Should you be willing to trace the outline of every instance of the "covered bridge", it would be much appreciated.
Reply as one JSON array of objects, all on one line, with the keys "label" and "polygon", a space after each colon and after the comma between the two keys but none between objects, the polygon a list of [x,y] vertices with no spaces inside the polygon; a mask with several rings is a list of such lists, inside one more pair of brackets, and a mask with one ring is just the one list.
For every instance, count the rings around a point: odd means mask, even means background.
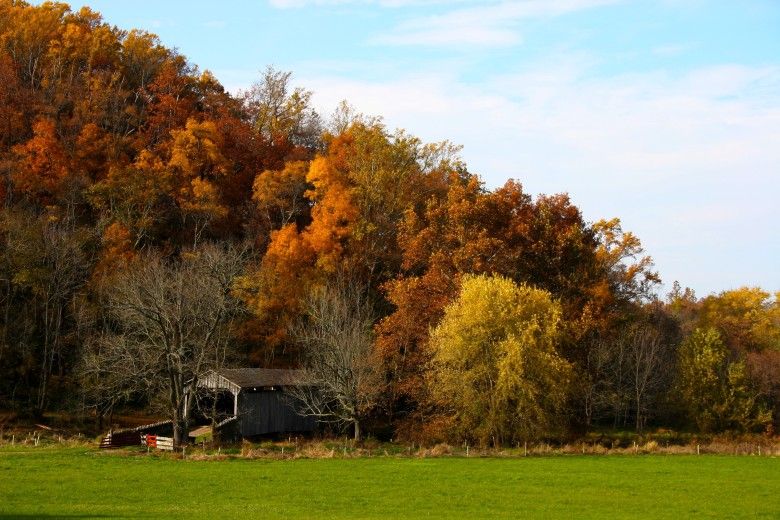
[{"label": "covered bridge", "polygon": [[290,387],[310,385],[304,379],[302,371],[281,369],[234,368],[209,371],[198,383],[199,388],[213,390],[218,397],[218,405],[223,408],[223,414],[234,417],[238,424],[238,433],[243,437],[280,433],[309,432],[316,428],[316,420],[312,417],[303,417],[297,413],[287,392]]}]

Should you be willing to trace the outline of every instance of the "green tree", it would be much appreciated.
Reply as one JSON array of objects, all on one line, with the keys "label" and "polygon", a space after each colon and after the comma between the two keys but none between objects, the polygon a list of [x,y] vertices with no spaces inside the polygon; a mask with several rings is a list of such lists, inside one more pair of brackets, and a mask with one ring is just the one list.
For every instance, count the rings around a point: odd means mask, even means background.
[{"label": "green tree", "polygon": [[724,343],[719,332],[712,328],[704,329],[698,328],[683,343],[679,350],[677,391],[690,417],[701,431],[714,431],[726,429],[749,430],[768,424],[771,420],[771,415],[758,399],[758,394],[752,386],[743,360],[730,361],[728,348]]},{"label": "green tree", "polygon": [[472,437],[483,444],[501,444],[526,440],[553,433],[567,397],[572,372],[571,365],[556,352],[562,310],[559,303],[553,300],[548,292],[525,285],[518,286],[510,279],[498,276],[469,276],[464,277],[459,297],[445,309],[444,319],[431,333],[433,356],[429,384],[432,398],[445,412],[455,434],[464,437]]}]

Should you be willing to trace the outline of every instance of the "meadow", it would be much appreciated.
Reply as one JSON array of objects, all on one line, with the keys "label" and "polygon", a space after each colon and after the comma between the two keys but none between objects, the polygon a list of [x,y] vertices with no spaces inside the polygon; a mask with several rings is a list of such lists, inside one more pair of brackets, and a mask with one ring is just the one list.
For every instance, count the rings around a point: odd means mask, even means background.
[{"label": "meadow", "polygon": [[508,458],[474,458],[452,457],[427,458],[389,457],[275,460],[262,459],[186,460],[137,453],[103,452],[87,447],[53,447],[7,446],[0,448],[0,518],[420,518],[495,517],[660,518],[776,518],[780,507],[780,461],[776,457],[705,455],[660,455],[560,456]]}]

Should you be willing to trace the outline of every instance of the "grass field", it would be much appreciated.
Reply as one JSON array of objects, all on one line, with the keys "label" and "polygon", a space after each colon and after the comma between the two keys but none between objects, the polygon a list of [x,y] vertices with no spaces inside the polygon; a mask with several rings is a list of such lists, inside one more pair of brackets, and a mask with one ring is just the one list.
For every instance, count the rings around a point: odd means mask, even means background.
[{"label": "grass field", "polygon": [[87,448],[0,447],[0,518],[307,518],[468,517],[667,518],[714,517],[723,518],[777,518],[780,513],[780,459],[768,457],[705,456],[566,456],[511,459],[441,458],[422,459],[392,458],[197,461],[107,453]]}]

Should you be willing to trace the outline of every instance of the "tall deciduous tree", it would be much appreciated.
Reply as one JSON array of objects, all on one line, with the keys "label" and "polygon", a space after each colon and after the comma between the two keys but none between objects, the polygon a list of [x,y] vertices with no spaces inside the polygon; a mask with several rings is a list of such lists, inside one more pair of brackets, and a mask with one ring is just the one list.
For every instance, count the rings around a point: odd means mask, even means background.
[{"label": "tall deciduous tree", "polygon": [[165,411],[173,423],[175,443],[185,442],[188,429],[188,420],[199,378],[208,370],[216,367],[225,357],[230,321],[240,309],[239,303],[232,295],[233,281],[243,268],[243,251],[234,247],[207,245],[185,253],[180,259],[167,259],[152,253],[142,256],[106,284],[105,297],[110,327],[92,341],[83,371],[85,379],[101,384],[108,381],[112,389],[123,388],[127,395],[136,392],[165,403]]},{"label": "tall deciduous tree", "polygon": [[269,230],[279,229],[291,223],[295,223],[301,226],[306,224],[305,219],[309,216],[310,202],[304,195],[311,186],[307,183],[308,163],[304,161],[293,161],[287,163],[281,171],[266,170],[255,178],[253,186],[253,196],[257,209]]},{"label": "tall deciduous tree", "polygon": [[431,397],[450,419],[453,431],[466,438],[472,437],[484,444],[491,443],[498,444],[527,440],[555,431],[567,397],[572,373],[571,366],[557,353],[556,346],[559,336],[561,309],[548,292],[523,285],[519,286],[504,277],[466,276],[463,281],[458,299],[446,308],[443,320],[431,333],[432,362],[429,382]]},{"label": "tall deciduous tree", "polygon": [[678,339],[675,327],[662,317],[652,315],[647,317],[641,316],[611,332],[612,337],[597,337],[588,348],[586,361],[581,380],[586,425],[590,425],[594,419],[604,418],[611,413],[614,427],[624,427],[630,425],[632,420],[636,431],[642,431],[648,419],[658,413],[657,405],[669,388],[673,380],[674,348]]},{"label": "tall deciduous tree", "polygon": [[731,360],[728,349],[717,330],[711,329],[698,329],[680,346],[678,366],[678,392],[691,420],[703,431],[718,431],[724,429],[733,429],[747,431],[763,426],[771,422],[771,414],[759,400],[759,394],[749,380],[745,363],[740,360]]},{"label": "tall deciduous tree", "polygon": [[227,210],[222,203],[215,180],[228,174],[228,162],[221,152],[222,139],[214,123],[210,121],[199,122],[189,118],[184,129],[171,131],[172,143],[168,167],[171,171],[173,190],[171,194],[177,205],[184,230],[191,223],[193,238],[192,245],[196,248],[205,229],[212,221],[227,216]]},{"label": "tall deciduous tree", "polygon": [[[450,174],[444,195],[430,198],[422,209],[408,208],[399,229],[399,244],[403,254],[402,275],[384,285],[388,300],[394,305],[395,311],[378,324],[378,351],[383,361],[389,381],[388,404],[394,415],[393,420],[404,424],[399,428],[403,435],[415,436],[422,426],[418,408],[426,401],[425,371],[431,355],[428,345],[429,330],[442,318],[445,306],[455,298],[459,289],[461,276],[468,273],[503,272],[507,262],[506,250],[494,231],[495,222],[503,217],[489,203],[489,198],[476,176]],[[520,206],[528,201],[527,196],[521,195]]]},{"label": "tall deciduous tree", "polygon": [[18,191],[35,201],[45,204],[51,204],[60,193],[65,180],[69,173],[69,163],[67,155],[57,135],[55,121],[43,118],[36,121],[33,126],[33,137],[25,143],[15,146],[14,150],[18,157],[18,165],[12,177],[15,186]]},{"label": "tall deciduous tree", "polygon": [[[67,332],[81,292],[88,279],[91,262],[89,243],[92,238],[88,229],[77,227],[71,222],[58,222],[45,216],[36,217],[30,214],[17,211],[0,214],[0,234],[6,262],[6,298],[17,297],[15,313],[7,306],[3,317],[4,343],[13,342],[18,348],[25,344],[31,352],[17,360],[22,373],[17,373],[17,377],[29,379],[34,388],[33,409],[38,413],[45,411],[51,398],[52,378],[56,375],[62,375],[67,362],[74,357],[74,352],[68,352]],[[6,300],[6,306],[11,304],[13,300]],[[27,322],[27,326],[18,326]]]},{"label": "tall deciduous tree", "polygon": [[300,414],[317,417],[320,421],[352,426],[355,441],[361,438],[361,425],[366,416],[376,404],[381,388],[379,367],[374,357],[373,340],[374,311],[365,288],[340,274],[322,287],[314,289],[305,302],[305,315],[294,327],[293,338],[301,344],[305,380],[308,385],[290,389],[290,393],[295,399]]},{"label": "tall deciduous tree", "polygon": [[780,300],[777,295],[773,298],[771,294],[758,288],[743,287],[738,289],[726,291],[706,297],[701,302],[700,326],[716,328],[729,348],[736,352],[745,352],[769,350],[780,351]]},{"label": "tall deciduous tree", "polygon": [[253,85],[244,95],[244,104],[255,129],[262,137],[278,146],[290,149],[294,146],[301,146],[313,149],[318,148],[321,131],[321,122],[319,116],[311,106],[311,92],[302,88],[292,88],[291,83],[292,72],[279,71],[269,66],[264,71],[261,80]]},{"label": "tall deciduous tree", "polygon": [[[311,284],[316,285],[338,270],[344,270],[374,289],[397,273],[401,262],[398,241],[399,228],[406,210],[422,203],[443,183],[442,179],[455,167],[457,149],[446,143],[425,146],[417,139],[402,133],[390,135],[378,121],[369,125],[356,121],[340,135],[328,137],[328,149],[309,162],[304,183],[300,177],[304,163],[292,163],[279,172],[264,172],[256,179],[254,197],[261,209],[274,212],[288,222],[279,230],[272,232],[267,252],[258,270],[246,277],[250,306],[256,313],[259,327],[269,349],[265,359],[274,357],[289,346],[286,336],[287,326],[301,311],[300,304]],[[305,185],[304,201],[295,201],[297,195]]]}]

